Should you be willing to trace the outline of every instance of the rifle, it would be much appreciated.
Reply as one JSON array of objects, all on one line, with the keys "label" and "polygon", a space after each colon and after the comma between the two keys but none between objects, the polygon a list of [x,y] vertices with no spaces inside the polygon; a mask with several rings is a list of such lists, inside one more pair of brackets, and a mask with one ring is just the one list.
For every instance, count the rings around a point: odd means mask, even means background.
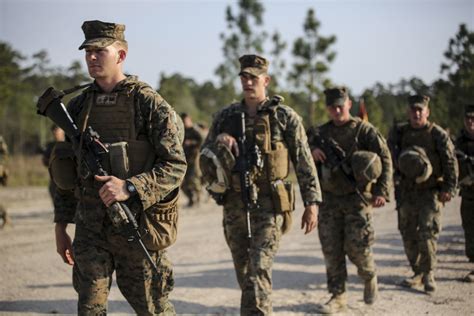
[{"label": "rifle", "polygon": [[[76,156],[81,158],[81,176],[84,180],[95,177],[93,175],[106,176],[109,174],[103,169],[100,158],[108,153],[108,149],[100,140],[100,136],[89,125],[82,134],[69,114],[61,100],[63,96],[83,88],[91,84],[87,84],[62,91],[54,89],[53,87],[48,88],[39,99],[37,105],[37,114],[48,117],[57,125],[63,129],[72,143]],[[107,208],[107,213],[113,225],[123,232],[129,242],[137,242],[149,262],[157,274],[159,273],[158,268],[143,243],[136,219],[126,204],[117,201]]]},{"label": "rifle", "polygon": [[243,112],[237,114],[239,123],[236,133],[239,152],[239,156],[236,158],[236,162],[232,172],[239,172],[240,187],[241,193],[241,198],[245,208],[247,217],[247,222],[248,238],[251,239],[252,235],[250,221],[250,211],[260,208],[257,202],[258,198],[257,188],[252,178],[251,171],[254,167],[259,168],[263,168],[263,161],[261,151],[256,144],[249,152],[248,148],[247,139],[245,133],[245,112]]},{"label": "rifle", "polygon": [[345,178],[355,190],[356,193],[363,203],[368,206],[370,203],[364,196],[357,186],[357,183],[352,173],[352,170],[348,162],[348,158],[344,150],[340,146],[333,138],[329,137],[325,138],[320,134],[318,133],[315,138],[315,146],[319,148],[324,152],[326,156],[326,160],[324,163],[332,170],[336,170],[339,168]]}]

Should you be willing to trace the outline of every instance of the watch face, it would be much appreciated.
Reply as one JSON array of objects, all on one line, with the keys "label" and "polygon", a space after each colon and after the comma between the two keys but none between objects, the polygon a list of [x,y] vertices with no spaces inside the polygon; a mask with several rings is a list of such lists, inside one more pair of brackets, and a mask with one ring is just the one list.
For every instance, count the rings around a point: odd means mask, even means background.
[{"label": "watch face", "polygon": [[134,193],[136,191],[134,186],[131,184],[130,183],[127,187],[127,188],[130,193]]}]

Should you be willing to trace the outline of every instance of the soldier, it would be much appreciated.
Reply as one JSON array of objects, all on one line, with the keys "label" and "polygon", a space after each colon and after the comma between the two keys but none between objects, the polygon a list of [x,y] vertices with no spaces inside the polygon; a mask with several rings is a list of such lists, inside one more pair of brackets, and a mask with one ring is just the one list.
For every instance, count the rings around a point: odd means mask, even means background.
[{"label": "soldier", "polygon": [[[82,26],[86,39],[78,49],[85,49],[85,58],[90,76],[96,80],[78,96],[72,99],[68,105],[68,111],[82,132],[89,125],[100,135],[100,140],[108,144],[109,156],[102,159],[109,161],[103,165],[111,176],[86,177],[83,164],[78,168],[79,178],[78,183],[67,183],[60,177],[75,170],[54,170],[65,166],[53,161],[51,167],[58,189],[55,198],[55,228],[57,251],[65,262],[73,266],[73,285],[79,296],[78,315],[106,315],[108,292],[112,283],[112,273],[116,272],[118,288],[138,315],[175,315],[174,307],[167,298],[174,285],[171,264],[167,257],[163,244],[145,243],[159,271],[158,275],[152,268],[139,247],[134,243],[129,243],[126,236],[116,229],[107,215],[107,207],[118,201],[122,201],[128,205],[140,223],[152,221],[150,225],[159,225],[163,219],[158,219],[160,210],[166,212],[167,225],[177,227],[171,220],[177,218],[176,207],[179,187],[186,170],[186,163],[182,143],[184,139],[184,129],[181,120],[170,105],[152,88],[135,77],[123,74],[123,65],[128,52],[128,46],[124,36],[125,25],[98,21],[85,21]],[[68,223],[75,222],[76,226],[73,245],[66,230]],[[60,149],[56,146],[53,155]],[[80,157],[75,157],[75,161],[80,161]]]},{"label": "soldier", "polygon": [[[465,237],[465,253],[470,262],[474,262],[474,105],[465,105],[464,118],[464,129],[461,130],[460,135],[456,140],[456,149],[459,165],[459,183],[461,188],[460,193],[462,198],[461,203],[461,216]],[[469,282],[474,282],[474,271],[472,271],[467,275],[465,276],[464,281]]]},{"label": "soldier", "polygon": [[[289,227],[294,206],[294,188],[290,182],[285,181],[288,175],[290,158],[294,166],[305,208],[301,225],[306,234],[312,231],[316,225],[318,205],[322,200],[316,171],[307,142],[301,118],[297,113],[288,106],[282,104],[283,99],[278,96],[269,99],[265,93],[271,78],[267,74],[268,62],[265,58],[255,55],[244,55],[238,59],[241,66],[240,77],[244,98],[241,102],[229,105],[216,114],[202,150],[200,165],[207,168],[214,162],[218,168],[216,182],[207,180],[208,190],[223,206],[223,224],[226,241],[231,251],[238,282],[242,291],[241,298],[241,315],[270,315],[272,311],[271,293],[272,289],[271,269],[281,236]],[[249,169],[241,170],[233,168],[250,159]],[[251,190],[251,203],[244,203],[243,196]],[[240,181],[242,175],[247,175],[248,184]],[[242,140],[245,134],[246,142],[238,146],[237,139]],[[220,152],[227,153],[227,158],[220,157]],[[203,170],[204,176],[208,178],[209,174]],[[225,173],[220,173],[219,169],[224,169]]]},{"label": "soldier", "polygon": [[[0,135],[0,185],[5,186],[7,185],[8,177],[8,170],[6,166],[6,164],[8,157],[9,153],[8,151],[8,147],[3,137],[3,136]],[[7,211],[4,206],[0,204],[0,218],[2,221],[0,228],[3,228],[7,226],[11,226],[11,220],[9,216]]]},{"label": "soldier", "polygon": [[[65,134],[63,130],[55,124],[54,123],[51,127],[51,132],[53,136],[53,141],[47,143],[42,156],[42,161],[43,165],[47,168],[49,168],[49,164],[52,151],[55,145],[59,142],[64,142],[65,140]],[[56,187],[53,180],[52,182],[50,178],[48,187],[50,195],[52,200],[54,200],[54,198]]]},{"label": "soldier", "polygon": [[346,287],[347,273],[345,255],[357,266],[359,275],[364,281],[364,303],[373,304],[378,294],[376,268],[371,247],[374,241],[373,214],[372,207],[383,207],[388,200],[391,183],[392,165],[389,151],[384,139],[374,126],[358,118],[352,117],[350,113],[352,103],[345,87],[334,87],[325,91],[327,109],[330,119],[327,123],[309,130],[309,142],[314,160],[316,161],[321,172],[321,186],[323,193],[323,201],[321,205],[318,221],[319,236],[325,258],[328,289],[332,296],[328,302],[320,307],[319,313],[329,314],[347,310]]},{"label": "soldier", "polygon": [[181,113],[181,117],[183,121],[185,129],[185,138],[183,146],[185,153],[188,166],[181,188],[188,198],[188,208],[200,202],[201,182],[201,171],[199,165],[199,150],[204,138],[202,132],[199,127],[194,125],[191,116],[186,113]]},{"label": "soldier", "polygon": [[441,228],[441,209],[444,203],[450,201],[455,192],[457,179],[457,165],[453,144],[447,133],[438,125],[429,121],[429,97],[422,95],[413,95],[408,98],[408,122],[397,124],[390,133],[389,142],[395,164],[396,172],[400,175],[399,190],[399,227],[409,263],[414,273],[413,277],[405,279],[401,284],[406,287],[415,287],[423,285],[426,292],[431,293],[436,290],[434,272],[436,265],[436,257],[437,241]]}]

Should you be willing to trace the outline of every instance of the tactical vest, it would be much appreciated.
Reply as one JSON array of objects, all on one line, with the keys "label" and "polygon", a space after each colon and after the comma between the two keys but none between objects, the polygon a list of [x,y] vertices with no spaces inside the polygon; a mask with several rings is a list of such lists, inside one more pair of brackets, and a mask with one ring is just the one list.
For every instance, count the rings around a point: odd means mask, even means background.
[{"label": "tactical vest", "polygon": [[[464,197],[474,198],[474,183],[470,183],[474,180],[474,166],[470,165],[470,162],[459,158],[459,182],[461,189],[460,195]],[[463,129],[460,137],[456,142],[456,146],[458,150],[462,151],[466,156],[474,157],[474,140],[468,137]]]},{"label": "tactical vest", "polygon": [[135,124],[135,111],[140,109],[135,106],[137,93],[142,86],[138,84],[129,86],[121,90],[109,93],[105,93],[92,90],[87,92],[83,107],[77,119],[77,125],[82,131],[86,126],[90,126],[100,135],[100,141],[108,146],[109,150],[109,154],[105,157],[101,161],[105,170],[110,174],[123,179],[139,174],[152,167],[155,157],[152,144],[145,138],[139,141]]},{"label": "tactical vest", "polygon": [[401,129],[400,134],[400,145],[401,151],[412,146],[418,146],[424,148],[432,166],[432,174],[428,180],[422,183],[416,184],[411,182],[410,185],[419,189],[424,189],[433,188],[437,186],[441,180],[442,175],[441,160],[436,148],[436,144],[432,134],[434,123],[430,123],[428,127],[418,129],[414,129],[408,124],[400,126]]},{"label": "tactical vest", "polygon": [[[258,111],[256,116],[252,119],[246,117],[246,126],[245,131],[249,147],[249,151],[252,146],[257,145],[263,157],[264,162],[262,170],[254,170],[253,178],[259,189],[260,193],[270,193],[270,186],[273,181],[286,179],[289,173],[289,158],[288,149],[283,137],[283,132],[280,128],[276,112],[278,104],[269,105],[265,105]],[[237,120],[231,115],[223,124],[224,127],[222,132],[226,132],[234,136],[237,126]],[[239,175],[235,174],[232,178],[232,182],[231,186],[238,191],[240,190]]]},{"label": "tactical vest", "polygon": [[[357,118],[351,118],[351,121],[341,127],[333,126],[330,122],[320,128],[321,137],[334,139],[346,154],[347,163],[345,165],[350,168],[350,159],[353,153],[359,149],[358,137],[362,127],[363,122]],[[354,185],[349,181],[342,170],[341,171],[342,166],[334,170],[329,169],[325,164],[321,164],[321,172],[320,183],[322,190],[337,195],[344,195],[354,193],[356,192]],[[362,192],[370,191],[371,185],[370,183],[359,189]],[[346,171],[347,173],[352,174],[352,169]]]}]

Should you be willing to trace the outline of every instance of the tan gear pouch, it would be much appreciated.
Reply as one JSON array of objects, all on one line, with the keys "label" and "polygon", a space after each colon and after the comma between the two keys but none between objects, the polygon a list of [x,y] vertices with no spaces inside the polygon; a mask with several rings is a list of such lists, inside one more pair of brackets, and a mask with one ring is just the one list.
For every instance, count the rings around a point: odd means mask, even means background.
[{"label": "tan gear pouch", "polygon": [[175,243],[177,236],[178,212],[178,205],[179,189],[176,189],[169,201],[156,203],[147,209],[140,215],[139,222],[139,227],[143,242],[146,248],[152,251],[156,251],[164,249]]},{"label": "tan gear pouch", "polygon": [[120,179],[127,179],[129,176],[129,161],[127,152],[128,146],[128,142],[118,142],[110,144],[108,148],[109,152],[109,156],[110,168],[112,174]]},{"label": "tan gear pouch", "polygon": [[65,142],[58,142],[54,147],[51,154],[49,166],[49,172],[52,180],[57,186],[59,188],[63,190],[72,190],[76,187],[77,173],[75,159],[75,154],[73,149],[71,143]]},{"label": "tan gear pouch", "polygon": [[282,233],[284,234],[290,230],[292,223],[292,212],[295,208],[295,192],[294,185],[288,181],[276,180],[271,183],[272,198],[275,210],[278,213],[283,213],[284,221],[282,227]]},{"label": "tan gear pouch", "polygon": [[289,170],[289,163],[288,150],[283,142],[278,142],[274,144],[275,149],[271,151],[267,155],[267,166],[268,178],[271,182],[279,179],[284,179],[288,176]]}]

